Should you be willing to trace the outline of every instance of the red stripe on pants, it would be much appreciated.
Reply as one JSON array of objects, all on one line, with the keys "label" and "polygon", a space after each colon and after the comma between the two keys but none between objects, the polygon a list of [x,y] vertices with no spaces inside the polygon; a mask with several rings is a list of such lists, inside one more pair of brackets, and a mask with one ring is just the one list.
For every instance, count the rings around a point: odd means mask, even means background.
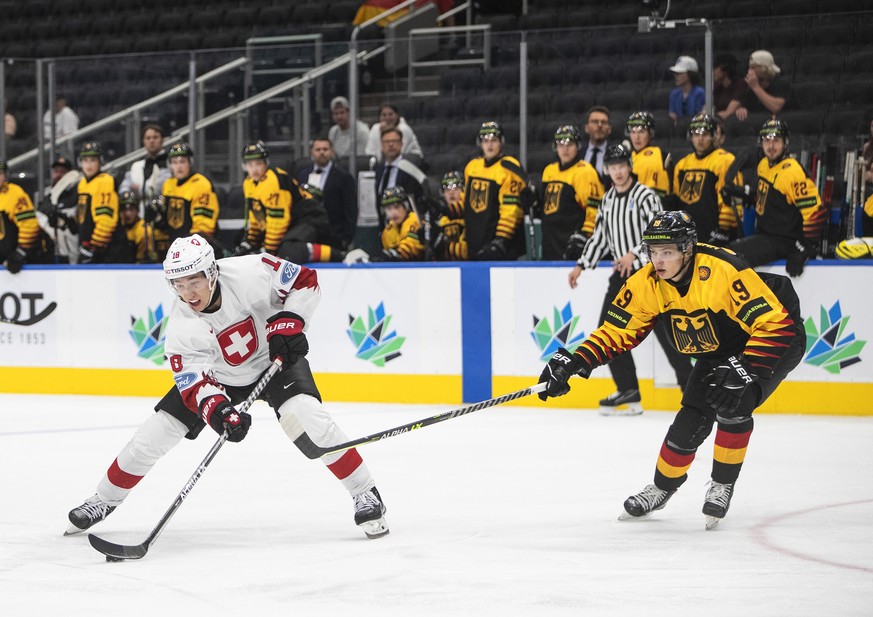
[{"label": "red stripe on pants", "polygon": [[322,245],[314,243],[310,244],[311,251],[312,257],[312,262],[322,262],[321,255],[322,250]]},{"label": "red stripe on pants", "polygon": [[691,464],[695,457],[695,453],[685,454],[679,454],[669,449],[666,443],[663,443],[660,453],[660,457],[668,464],[673,467],[685,467]]},{"label": "red stripe on pants", "polygon": [[328,469],[341,481],[353,473],[362,463],[362,459],[355,449],[351,449],[344,454],[334,463],[327,465]]},{"label": "red stripe on pants", "polygon": [[718,429],[716,433],[715,444],[721,447],[733,449],[739,449],[746,448],[750,440],[751,431],[737,434],[728,432]]},{"label": "red stripe on pants", "polygon": [[112,485],[125,489],[130,489],[137,485],[143,476],[139,476],[127,473],[119,467],[116,459],[107,471],[107,475],[110,482]]}]

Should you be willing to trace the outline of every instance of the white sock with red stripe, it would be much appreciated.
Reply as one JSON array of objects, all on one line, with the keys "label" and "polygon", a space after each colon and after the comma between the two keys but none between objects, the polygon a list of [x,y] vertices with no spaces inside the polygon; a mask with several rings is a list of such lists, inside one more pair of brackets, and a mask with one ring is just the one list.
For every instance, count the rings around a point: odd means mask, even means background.
[{"label": "white sock with red stripe", "polygon": [[126,498],[130,491],[148,472],[160,458],[181,441],[189,430],[183,423],[164,412],[158,412],[153,414],[141,425],[132,438],[119,453],[98,485],[97,496],[108,505],[117,506]]}]

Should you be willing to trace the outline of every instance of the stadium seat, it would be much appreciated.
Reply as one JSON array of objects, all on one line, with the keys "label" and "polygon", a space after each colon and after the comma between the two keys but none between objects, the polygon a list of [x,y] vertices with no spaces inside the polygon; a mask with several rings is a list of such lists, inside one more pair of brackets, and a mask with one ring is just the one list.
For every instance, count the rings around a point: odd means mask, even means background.
[{"label": "stadium seat", "polygon": [[795,70],[795,79],[800,80],[814,79],[830,81],[832,84],[839,80],[840,75],[843,71],[844,59],[841,54],[832,52],[828,53],[819,52],[807,53],[803,52],[800,57]]},{"label": "stadium seat", "polygon": [[847,59],[845,67],[846,73],[850,76],[856,74],[873,74],[873,51],[869,50],[852,53]]},{"label": "stadium seat", "polygon": [[826,109],[834,101],[835,93],[835,89],[833,83],[827,80],[815,81],[794,82],[793,89],[802,109],[810,110],[815,109]]},{"label": "stadium seat", "polygon": [[836,97],[836,101],[843,104],[864,105],[869,105],[873,104],[873,78],[867,77],[865,78],[850,78],[845,79],[837,86]]},{"label": "stadium seat", "polygon": [[505,101],[504,97],[491,94],[485,94],[468,97],[465,103],[465,114],[468,119],[489,118],[501,119],[505,112]]},{"label": "stadium seat", "polygon": [[594,103],[594,93],[588,89],[573,92],[567,92],[556,95],[552,98],[551,107],[551,117],[563,119],[562,123],[571,123],[580,126],[584,123],[584,118],[587,111]]},{"label": "stadium seat", "polygon": [[558,64],[542,65],[533,70],[529,71],[528,79],[531,87],[536,88],[543,87],[557,89],[561,88],[566,78],[566,71],[564,63]]}]

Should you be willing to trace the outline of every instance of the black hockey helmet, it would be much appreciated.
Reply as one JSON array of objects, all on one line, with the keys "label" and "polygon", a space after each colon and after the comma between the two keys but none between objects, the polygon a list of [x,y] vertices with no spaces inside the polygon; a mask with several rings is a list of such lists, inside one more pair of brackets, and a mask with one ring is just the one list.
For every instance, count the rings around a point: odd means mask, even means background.
[{"label": "black hockey helmet", "polygon": [[631,166],[632,166],[632,155],[630,149],[623,144],[619,144],[608,147],[603,159],[603,165],[605,166],[614,163],[624,162]]},{"label": "black hockey helmet", "polygon": [[411,211],[411,203],[408,195],[404,188],[399,186],[395,186],[384,189],[380,198],[380,207],[384,208],[391,205],[402,205],[407,211]]},{"label": "black hockey helmet", "polygon": [[194,157],[193,147],[187,142],[174,142],[171,146],[168,152],[168,158],[180,157],[181,156],[189,158],[189,159]]},{"label": "black hockey helmet", "polygon": [[692,134],[708,134],[714,137],[716,130],[716,124],[714,118],[710,115],[706,113],[699,113],[692,118],[689,124],[687,133],[687,137],[690,141]]},{"label": "black hockey helmet", "polygon": [[504,133],[500,123],[493,121],[483,122],[478,133],[478,142],[480,143],[486,139],[497,138],[502,142],[504,141]]},{"label": "black hockey helmet", "polygon": [[562,144],[574,143],[578,146],[581,142],[581,132],[577,126],[573,125],[561,125],[556,131],[554,135],[554,141],[555,145]]},{"label": "black hockey helmet", "polygon": [[770,119],[764,123],[758,133],[758,138],[759,144],[762,144],[764,139],[770,139],[776,137],[781,137],[787,146],[790,134],[788,126],[785,121],[778,119]]},{"label": "black hockey helmet", "polygon": [[459,171],[453,170],[446,173],[441,180],[441,189],[446,190],[459,188],[463,188],[464,184],[463,176]]},{"label": "black hockey helmet", "polygon": [[255,160],[265,160],[269,158],[269,154],[266,147],[262,141],[256,141],[258,142],[253,142],[246,145],[242,152],[242,158],[243,162]]},{"label": "black hockey helmet", "polygon": [[647,256],[650,245],[677,244],[681,252],[688,252],[697,242],[697,232],[695,223],[688,213],[682,210],[676,211],[661,211],[656,214],[642,234],[642,244]]},{"label": "black hockey helmet", "polygon": [[632,129],[641,128],[649,131],[650,135],[654,137],[655,125],[655,120],[652,114],[646,111],[638,111],[631,114],[626,121],[625,134],[629,136]]},{"label": "black hockey helmet", "polygon": [[140,197],[135,191],[124,191],[119,194],[119,208],[123,209],[131,207],[139,209]]},{"label": "black hockey helmet", "polygon": [[80,159],[84,158],[95,157],[100,159],[102,164],[104,151],[100,143],[96,141],[87,141],[81,147],[78,156]]}]

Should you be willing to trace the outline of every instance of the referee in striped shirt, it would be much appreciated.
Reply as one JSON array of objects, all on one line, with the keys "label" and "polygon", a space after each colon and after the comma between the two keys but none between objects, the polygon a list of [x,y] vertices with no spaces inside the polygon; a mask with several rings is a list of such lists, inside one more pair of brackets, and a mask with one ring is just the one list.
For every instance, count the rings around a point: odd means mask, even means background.
[{"label": "referee in striped shirt", "polygon": [[[615,299],[620,306],[621,298],[616,298],[627,279],[643,265],[641,246],[643,232],[658,211],[662,210],[660,199],[652,189],[638,182],[632,171],[632,156],[629,148],[622,144],[609,147],[602,162],[613,184],[603,197],[601,206],[596,217],[594,231],[575,267],[569,275],[570,288],[575,289],[583,268],[594,268],[607,251],[612,254],[614,271],[610,277],[599,321],[603,324],[607,312]],[[642,413],[641,399],[633,356],[628,352],[615,357],[608,365],[618,390],[599,402],[602,415],[638,415]],[[668,333],[663,325],[656,325],[655,332],[677,376],[677,382],[683,389],[691,370],[690,360],[669,343]]]}]

